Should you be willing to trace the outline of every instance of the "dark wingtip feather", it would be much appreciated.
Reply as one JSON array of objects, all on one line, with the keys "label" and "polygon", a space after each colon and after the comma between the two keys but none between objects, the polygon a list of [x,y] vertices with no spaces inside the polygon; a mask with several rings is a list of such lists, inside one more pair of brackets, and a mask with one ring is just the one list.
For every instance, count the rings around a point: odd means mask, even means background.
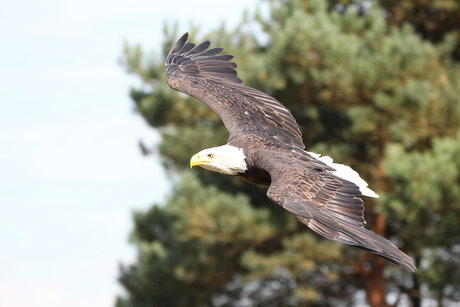
[{"label": "dark wingtip feather", "polygon": [[351,244],[351,245],[363,250],[374,253],[383,258],[397,265],[398,265],[411,272],[415,272],[418,270],[417,269],[413,261],[409,256],[402,252],[398,249],[399,253],[389,255],[385,253],[379,252],[374,249],[365,247],[361,245],[355,245]]},{"label": "dark wingtip feather", "polygon": [[169,55],[173,54],[181,50],[183,47],[188,38],[189,35],[187,31],[186,33],[181,36],[174,45],[172,49],[170,50]]},{"label": "dark wingtip feather", "polygon": [[[354,244],[351,242],[343,242],[353,245],[357,247],[374,253],[396,264],[401,266],[409,271],[414,272],[416,271],[416,267],[412,259],[406,254],[397,248],[392,242],[373,232],[363,227],[346,227],[340,231],[358,244]],[[364,244],[360,242],[361,240],[365,242]]]},{"label": "dark wingtip feather", "polygon": [[187,53],[192,50],[195,46],[195,44],[188,42],[187,41],[180,51],[180,53],[186,54]]},{"label": "dark wingtip feather", "polygon": [[[392,262],[397,264],[410,271],[415,272],[416,268],[412,259],[407,255],[396,247],[392,242],[373,232],[363,227],[355,221],[348,219],[342,215],[337,215],[334,211],[330,211],[328,215],[316,209],[317,210],[310,210],[311,217],[304,218],[301,222],[305,223],[311,229],[323,236],[329,239],[354,246],[374,253]],[[299,212],[305,212],[305,208],[301,206],[297,209],[290,201],[284,206],[299,217]]]},{"label": "dark wingtip feather", "polygon": [[165,64],[167,75],[167,81],[172,80],[173,76],[179,76],[183,73],[193,77],[206,79],[221,83],[242,84],[242,80],[237,77],[236,64],[228,61],[234,57],[230,55],[217,55],[224,49],[218,48],[207,49],[210,45],[210,41],[205,41],[198,45],[188,42],[186,42],[188,38],[188,33],[184,33],[174,45],[167,57]]},{"label": "dark wingtip feather", "polygon": [[187,53],[189,55],[191,55],[203,52],[205,50],[210,46],[210,42],[209,41],[205,41],[198,45]]}]

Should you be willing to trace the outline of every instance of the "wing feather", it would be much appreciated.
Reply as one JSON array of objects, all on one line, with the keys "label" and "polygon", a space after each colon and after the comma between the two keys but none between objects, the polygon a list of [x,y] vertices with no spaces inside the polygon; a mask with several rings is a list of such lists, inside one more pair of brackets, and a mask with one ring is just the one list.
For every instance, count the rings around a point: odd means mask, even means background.
[{"label": "wing feather", "polygon": [[224,50],[222,49],[224,48],[214,48],[210,49],[206,51],[201,53],[200,56],[201,57],[208,56],[212,56],[216,55]]},{"label": "wing feather", "polygon": [[207,49],[210,46],[210,42],[208,41],[204,41],[206,42],[203,42],[198,45],[187,53],[188,56],[200,53]]},{"label": "wing feather", "polygon": [[251,132],[262,134],[261,138],[270,139],[274,142],[280,142],[284,145],[300,148],[304,148],[301,132],[291,113],[282,104],[272,97],[255,89],[244,86],[242,80],[238,78],[235,63],[229,62],[234,56],[218,54],[224,49],[220,48],[207,49],[211,44],[207,41],[197,45],[187,42],[188,35],[186,32],[176,43],[171,50],[165,62],[165,67],[168,83],[172,88],[185,93],[202,101],[217,113],[222,120],[229,133],[230,137],[237,133],[244,133],[245,127],[258,127],[258,131]]},{"label": "wing feather", "polygon": [[182,53],[186,54],[190,51],[195,47],[195,44],[188,42],[186,43],[185,44],[180,51],[180,53]]},{"label": "wing feather", "polygon": [[331,171],[316,172],[311,164],[305,164],[290,166],[278,163],[280,159],[267,158],[271,161],[265,161],[269,166],[265,168],[270,172],[272,181],[267,193],[268,197],[276,203],[297,216],[300,221],[319,234],[329,239],[354,246],[374,253],[411,271],[415,271],[416,269],[411,258],[401,251],[390,241],[365,228],[364,211],[363,201],[360,197],[362,193],[357,185],[335,175]]}]

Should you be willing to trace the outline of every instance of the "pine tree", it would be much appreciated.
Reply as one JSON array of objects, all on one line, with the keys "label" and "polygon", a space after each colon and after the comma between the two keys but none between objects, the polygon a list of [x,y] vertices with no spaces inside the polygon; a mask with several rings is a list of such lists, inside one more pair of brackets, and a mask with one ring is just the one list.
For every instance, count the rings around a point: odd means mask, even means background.
[{"label": "pine tree", "polygon": [[[188,163],[191,155],[202,149],[226,143],[227,134],[219,118],[202,103],[171,90],[166,84],[162,60],[149,60],[140,47],[126,45],[123,62],[128,71],[140,77],[145,86],[130,90],[138,112],[162,135],[159,153],[167,170],[181,179],[166,202],[134,215],[135,227],[131,238],[138,251],[137,263],[121,266],[120,281],[127,291],[127,296],[118,298],[116,306],[229,306],[247,304],[263,306],[347,305],[357,299],[360,290],[365,292],[371,306],[386,306],[389,292],[400,301],[409,299],[414,306],[420,306],[423,299],[434,299],[440,304],[459,300],[460,272],[458,223],[460,214],[460,68],[453,59],[456,42],[448,36],[436,44],[422,39],[410,25],[396,26],[386,20],[381,7],[374,3],[364,11],[354,4],[339,8],[324,1],[306,1],[270,2],[270,17],[257,13],[252,17],[246,17],[238,28],[230,31],[220,28],[202,37],[192,36],[190,41],[211,40],[213,46],[225,47],[224,52],[235,56],[239,74],[246,84],[271,94],[291,110],[298,122],[308,150],[329,155],[339,162],[348,164],[358,171],[382,197],[377,201],[365,198],[367,220],[371,229],[394,240],[399,247],[414,258],[419,268],[416,274],[408,273],[376,256],[320,238],[289,214],[266,198],[265,189],[245,183],[240,178],[225,176],[200,169],[189,170]],[[163,57],[179,34],[174,29],[166,28]]]}]

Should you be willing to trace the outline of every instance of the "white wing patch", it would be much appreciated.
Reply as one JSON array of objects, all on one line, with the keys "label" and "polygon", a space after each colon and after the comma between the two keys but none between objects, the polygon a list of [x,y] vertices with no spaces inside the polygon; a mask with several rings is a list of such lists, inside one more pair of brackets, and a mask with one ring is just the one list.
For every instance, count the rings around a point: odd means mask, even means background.
[{"label": "white wing patch", "polygon": [[332,158],[328,156],[322,156],[319,154],[311,152],[306,152],[311,156],[323,162],[336,170],[332,173],[341,178],[349,181],[357,185],[362,194],[363,195],[376,198],[379,198],[379,195],[377,194],[369,188],[367,182],[362,179],[357,172],[353,170],[350,166],[345,165],[336,163],[334,163]]}]

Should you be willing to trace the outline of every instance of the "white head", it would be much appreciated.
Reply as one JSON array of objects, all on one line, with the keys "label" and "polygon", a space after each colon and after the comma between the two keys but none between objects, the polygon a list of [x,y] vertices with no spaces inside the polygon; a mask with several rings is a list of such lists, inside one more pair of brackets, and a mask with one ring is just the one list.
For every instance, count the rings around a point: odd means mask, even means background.
[{"label": "white head", "polygon": [[209,170],[229,175],[236,175],[239,173],[244,173],[247,169],[247,165],[245,161],[245,156],[243,150],[239,148],[229,145],[222,145],[222,146],[211,148],[205,149],[199,152],[192,157],[190,161],[190,166],[197,166],[197,165]]}]

